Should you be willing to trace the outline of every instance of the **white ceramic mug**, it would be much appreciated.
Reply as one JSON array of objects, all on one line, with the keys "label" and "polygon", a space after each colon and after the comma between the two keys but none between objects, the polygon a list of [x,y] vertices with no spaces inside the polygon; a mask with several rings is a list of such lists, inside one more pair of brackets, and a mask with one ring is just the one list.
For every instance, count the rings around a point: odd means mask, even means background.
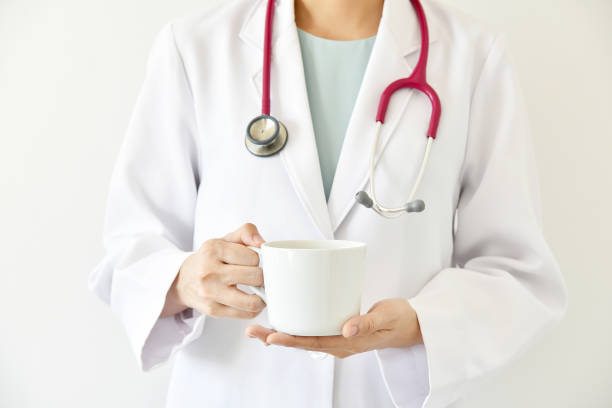
[{"label": "white ceramic mug", "polygon": [[263,269],[265,293],[262,287],[247,286],[265,301],[267,305],[269,322],[273,329],[293,335],[312,336],[340,335],[345,321],[360,312],[362,284],[365,271],[366,244],[358,242],[338,240],[294,240],[267,242],[261,245],[261,249],[249,247],[260,254],[260,265]]}]

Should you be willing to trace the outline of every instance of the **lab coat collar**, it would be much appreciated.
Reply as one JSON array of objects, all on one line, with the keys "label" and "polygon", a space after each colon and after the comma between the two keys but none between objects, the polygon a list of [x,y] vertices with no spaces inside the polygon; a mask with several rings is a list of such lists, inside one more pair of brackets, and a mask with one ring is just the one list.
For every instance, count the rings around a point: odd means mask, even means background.
[{"label": "lab coat collar", "polygon": [[[383,18],[380,25],[386,25],[394,35],[399,52],[404,56],[420,49],[421,42],[418,23],[413,7],[409,0],[385,0],[383,8]],[[263,41],[267,0],[256,0],[247,14],[240,31],[239,37],[247,43],[263,51]],[[285,35],[288,30],[295,29],[294,0],[275,0],[275,6],[272,47],[278,46],[278,40]],[[429,0],[421,0],[428,23],[430,43],[435,42],[439,35],[439,23],[435,15],[429,9]]]},{"label": "lab coat collar", "polygon": [[[280,154],[296,193],[324,239],[332,239],[335,231],[355,204],[355,193],[366,185],[372,139],[374,134],[376,110],[381,93],[389,83],[399,78],[409,76],[413,68],[407,61],[407,56],[420,49],[421,42],[417,18],[410,0],[385,0],[375,43],[348,126],[328,202],[326,203],[304,76],[302,60],[294,13],[294,0],[276,0],[272,40],[271,113],[284,123],[288,130],[289,141]],[[257,0],[247,14],[239,35],[244,42],[262,51],[267,0]],[[380,137],[377,158],[377,162],[404,111],[414,91],[405,90],[396,93],[392,99]],[[437,40],[439,25],[433,12],[429,11],[428,0],[421,0],[428,22],[430,44]],[[252,79],[260,98],[261,88],[262,66],[259,62],[254,65]]]}]

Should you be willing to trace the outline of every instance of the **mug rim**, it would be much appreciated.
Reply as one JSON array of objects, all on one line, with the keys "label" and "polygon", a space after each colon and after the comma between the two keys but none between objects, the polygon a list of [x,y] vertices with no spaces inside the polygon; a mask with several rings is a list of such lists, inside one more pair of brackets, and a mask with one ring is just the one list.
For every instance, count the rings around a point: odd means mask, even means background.
[{"label": "mug rim", "polygon": [[[363,248],[367,247],[366,243],[348,240],[321,240],[304,239],[300,240],[280,240],[265,242],[260,246],[272,249],[276,249],[298,251],[342,251]],[[329,243],[332,242],[341,245],[339,246],[333,246],[322,248],[302,248],[290,246],[291,247],[280,246],[276,246],[276,244],[286,244],[290,245],[294,242],[297,246],[297,243]]]}]

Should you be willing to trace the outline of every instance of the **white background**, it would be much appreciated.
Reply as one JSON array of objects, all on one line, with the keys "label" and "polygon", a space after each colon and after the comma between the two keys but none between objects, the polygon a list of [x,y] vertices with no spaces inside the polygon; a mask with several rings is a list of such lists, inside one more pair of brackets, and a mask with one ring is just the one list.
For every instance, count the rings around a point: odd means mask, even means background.
[{"label": "white background", "polygon": [[[147,374],[140,373],[121,327],[108,308],[87,291],[87,275],[102,255],[101,235],[108,181],[143,76],[146,57],[154,35],[168,19],[208,7],[219,1],[99,0],[0,0],[0,407],[162,407],[169,374],[169,366]],[[524,0],[502,1],[478,0],[445,0],[506,33],[525,93],[537,151],[543,194],[545,232],[561,264],[569,288],[570,308],[565,320],[470,399],[472,407],[612,407],[612,273],[610,266],[612,210],[612,125],[612,0]]]}]

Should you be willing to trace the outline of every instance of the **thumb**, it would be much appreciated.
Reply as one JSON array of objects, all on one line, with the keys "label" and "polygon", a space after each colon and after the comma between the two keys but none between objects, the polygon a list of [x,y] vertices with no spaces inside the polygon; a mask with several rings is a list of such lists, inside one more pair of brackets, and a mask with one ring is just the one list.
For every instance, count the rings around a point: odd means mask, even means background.
[{"label": "thumb", "polygon": [[346,322],[343,327],[342,333],[345,338],[356,336],[362,336],[372,334],[381,328],[383,321],[381,314],[375,310],[363,315],[353,317]]},{"label": "thumb", "polygon": [[236,230],[226,235],[223,239],[230,242],[241,244],[248,246],[260,247],[261,244],[265,242],[259,233],[257,228],[254,224],[250,223],[246,223]]}]

